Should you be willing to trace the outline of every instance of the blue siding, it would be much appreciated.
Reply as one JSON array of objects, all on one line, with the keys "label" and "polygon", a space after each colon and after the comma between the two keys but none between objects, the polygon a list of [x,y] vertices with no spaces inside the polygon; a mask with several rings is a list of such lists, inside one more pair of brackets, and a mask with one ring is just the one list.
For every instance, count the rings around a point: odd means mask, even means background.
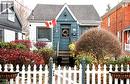
[{"label": "blue siding", "polygon": [[57,21],[59,22],[63,22],[61,21],[66,22],[75,22],[74,18],[72,16],[67,9],[66,7],[59,17]]},{"label": "blue siding", "polygon": [[[79,35],[79,31],[78,33],[79,29],[79,28],[77,22],[77,21],[74,20],[74,19],[67,9],[66,7],[63,12],[61,14],[57,20],[57,24],[55,28],[53,30],[53,46],[55,50],[58,42],[59,40],[60,44],[61,45],[59,45],[62,51],[63,50],[68,50],[68,45],[72,42],[78,39]],[[69,37],[70,38],[66,39],[61,38],[61,30],[62,26],[60,25],[70,25],[69,31],[70,29]]]}]

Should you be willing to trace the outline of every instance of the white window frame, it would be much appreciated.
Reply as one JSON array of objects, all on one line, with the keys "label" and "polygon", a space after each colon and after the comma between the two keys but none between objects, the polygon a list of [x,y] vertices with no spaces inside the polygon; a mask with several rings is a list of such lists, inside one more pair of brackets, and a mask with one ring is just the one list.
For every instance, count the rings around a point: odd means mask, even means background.
[{"label": "white window frame", "polygon": [[11,10],[8,8],[8,20],[14,22],[15,22],[15,13]]},{"label": "white window frame", "polygon": [[110,16],[108,16],[108,27],[110,27]]},{"label": "white window frame", "polygon": [[37,37],[37,41],[38,41],[51,42],[52,40],[52,30],[53,29],[49,28],[51,30],[50,34],[51,34],[50,40],[47,39],[49,38],[39,38],[38,35],[39,31],[38,33],[38,29],[43,29],[41,28],[46,29],[48,28],[44,27],[41,27],[37,26],[36,29]]}]

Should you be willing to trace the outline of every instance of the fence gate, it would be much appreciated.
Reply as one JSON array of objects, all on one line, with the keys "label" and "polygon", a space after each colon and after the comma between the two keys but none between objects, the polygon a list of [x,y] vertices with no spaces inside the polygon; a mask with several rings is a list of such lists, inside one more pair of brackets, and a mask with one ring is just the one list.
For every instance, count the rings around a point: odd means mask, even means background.
[{"label": "fence gate", "polygon": [[81,84],[81,75],[80,71],[77,71],[76,69],[76,65],[74,68],[66,67],[62,68],[64,67],[57,66],[59,67],[55,70],[54,69],[53,80],[53,84]]},{"label": "fence gate", "polygon": [[[84,76],[85,78],[85,68],[81,66],[84,66],[82,65],[81,64],[78,70],[76,65],[73,67],[66,66],[62,67],[62,66],[55,67],[55,63],[54,65],[52,59],[50,59],[50,62],[49,67],[50,65],[49,70],[49,84],[86,84],[84,83],[85,79]],[[80,63],[83,64],[83,63],[86,64],[84,62]]]}]

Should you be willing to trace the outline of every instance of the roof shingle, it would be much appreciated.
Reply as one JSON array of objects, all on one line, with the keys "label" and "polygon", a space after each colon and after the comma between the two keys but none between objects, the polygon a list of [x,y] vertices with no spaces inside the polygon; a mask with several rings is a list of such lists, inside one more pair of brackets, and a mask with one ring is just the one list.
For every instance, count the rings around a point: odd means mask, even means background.
[{"label": "roof shingle", "polygon": [[[31,14],[28,19],[30,20],[28,21],[38,21],[42,20],[43,21],[47,20],[51,20],[55,18],[56,18],[56,17],[61,10],[64,5],[55,5],[41,4],[37,4],[37,6],[36,6]],[[89,21],[94,21],[92,22],[96,21],[94,22],[100,21],[100,18],[98,14],[93,5],[68,5],[68,6],[72,12],[75,17],[77,18],[78,22],[79,22],[83,24],[87,23]]]}]

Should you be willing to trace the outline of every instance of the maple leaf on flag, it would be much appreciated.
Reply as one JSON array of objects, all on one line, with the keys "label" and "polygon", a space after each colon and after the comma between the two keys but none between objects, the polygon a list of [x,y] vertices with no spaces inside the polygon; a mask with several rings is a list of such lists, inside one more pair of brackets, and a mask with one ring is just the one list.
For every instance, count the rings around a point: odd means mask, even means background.
[{"label": "maple leaf on flag", "polygon": [[55,19],[54,19],[50,21],[45,21],[45,24],[47,28],[54,28],[52,27],[56,26],[57,23]]}]

